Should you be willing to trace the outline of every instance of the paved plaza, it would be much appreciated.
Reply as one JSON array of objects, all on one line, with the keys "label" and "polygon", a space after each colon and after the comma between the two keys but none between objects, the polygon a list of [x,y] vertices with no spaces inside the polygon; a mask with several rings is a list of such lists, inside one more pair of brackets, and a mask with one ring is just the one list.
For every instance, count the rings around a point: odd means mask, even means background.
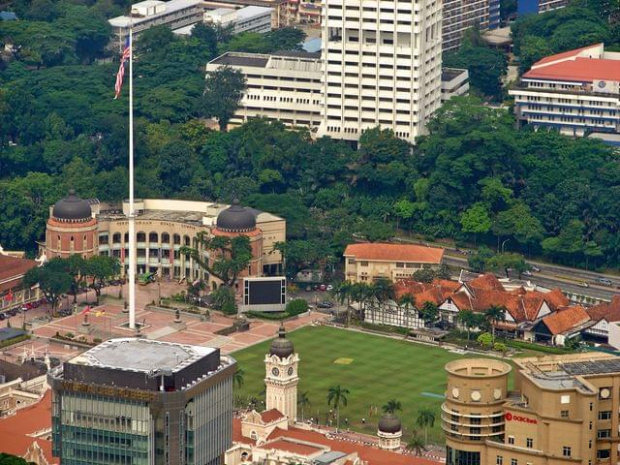
[{"label": "paved plaza", "polygon": [[[234,333],[227,336],[215,334],[220,330],[230,327],[235,321],[236,317],[223,315],[217,312],[199,314],[181,313],[181,324],[174,323],[176,316],[173,310],[147,309],[147,305],[156,301],[160,296],[167,297],[184,290],[186,286],[173,282],[162,282],[159,287],[155,284],[137,287],[136,302],[136,322],[142,326],[141,336],[149,339],[220,348],[223,354],[227,354],[274,337],[280,324],[276,321],[250,320],[250,327],[248,331]],[[118,298],[121,291],[124,297],[127,291],[125,285],[122,290],[118,287],[107,287],[104,292],[107,297],[102,305],[97,306],[93,304],[95,297],[93,293],[78,296],[78,309],[76,314],[47,321],[43,319],[44,311],[27,314],[26,320],[32,323],[32,340],[2,350],[2,357],[7,360],[15,360],[33,356],[42,357],[47,352],[51,356],[64,360],[84,350],[70,347],[66,344],[47,341],[57,335],[65,336],[69,333],[88,342],[113,338],[137,336],[137,332],[128,328],[128,313],[124,312],[123,300]],[[288,331],[328,318],[324,314],[314,312],[285,323]],[[87,302],[91,302],[90,312],[83,314],[81,310]],[[19,316],[14,318],[13,325],[23,322]],[[64,305],[72,305],[72,297],[68,297]]]}]

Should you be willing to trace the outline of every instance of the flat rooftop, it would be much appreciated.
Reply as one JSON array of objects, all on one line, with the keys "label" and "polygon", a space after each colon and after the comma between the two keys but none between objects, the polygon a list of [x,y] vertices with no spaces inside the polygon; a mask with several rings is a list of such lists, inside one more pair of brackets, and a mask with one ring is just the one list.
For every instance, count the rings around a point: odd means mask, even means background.
[{"label": "flat rooftop", "polygon": [[120,16],[112,18],[108,21],[111,26],[125,28],[132,24],[135,26],[140,24],[163,16],[167,16],[184,9],[201,5],[204,0],[171,0],[167,2],[153,2],[149,0],[132,5],[132,8],[143,6],[153,6],[157,4],[161,4],[165,5],[165,10],[161,12],[146,16]]},{"label": "flat rooftop", "polygon": [[72,359],[68,363],[78,365],[92,366],[141,373],[151,374],[158,371],[173,373],[178,372],[194,362],[214,352],[218,349],[166,342],[132,338],[122,338],[109,340]]},{"label": "flat rooftop", "polygon": [[313,62],[318,62],[321,56],[320,52],[309,52],[301,50],[302,51],[279,51],[270,55],[266,54],[245,53],[237,52],[227,52],[220,56],[212,60],[209,64],[227,66],[251,67],[256,68],[268,68],[276,67],[272,61],[272,65],[268,66],[272,57],[277,58],[287,58],[305,60]]},{"label": "flat rooftop", "polygon": [[575,376],[592,375],[603,374],[620,373],[620,357],[611,359],[601,360],[582,361],[563,363],[561,365],[564,371],[569,374]]}]

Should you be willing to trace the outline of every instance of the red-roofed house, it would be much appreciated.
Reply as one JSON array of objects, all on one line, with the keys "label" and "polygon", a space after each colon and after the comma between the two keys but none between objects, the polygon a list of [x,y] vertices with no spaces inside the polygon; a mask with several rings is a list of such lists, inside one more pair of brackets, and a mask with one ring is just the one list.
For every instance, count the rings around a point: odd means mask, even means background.
[{"label": "red-roofed house", "polygon": [[52,456],[51,433],[51,391],[48,390],[40,402],[21,409],[14,415],[0,419],[0,451],[21,457],[38,465],[51,465],[60,463]]},{"label": "red-roofed house", "polygon": [[612,326],[617,327],[617,323],[620,322],[620,295],[614,295],[611,301],[598,304],[586,309],[591,319],[596,322],[595,324],[584,331],[584,338],[598,342],[608,343],[616,348],[620,347],[620,340],[617,336],[618,331],[613,331]]},{"label": "red-roofed house", "polygon": [[426,267],[437,268],[442,262],[445,249],[411,244],[369,243],[350,244],[344,251],[346,280],[353,282],[369,282],[381,278],[388,279],[393,282],[398,280],[410,278],[415,272]]},{"label": "red-roofed house", "polygon": [[574,306],[561,308],[538,321],[532,330],[536,337],[536,341],[541,342],[550,342],[556,345],[564,345],[566,340],[579,335],[586,328],[594,324],[586,310],[582,306]]},{"label": "red-roofed house", "polygon": [[530,70],[523,75],[519,87],[508,92],[515,97],[515,112],[520,123],[540,127],[554,128],[565,134],[575,136],[583,136],[590,132],[618,134],[620,126],[620,53],[605,52],[603,43],[597,44],[544,58],[533,65]]},{"label": "red-roofed house", "polygon": [[37,261],[0,254],[0,312],[6,311],[16,307],[20,307],[25,303],[40,299],[38,286],[32,289],[28,288],[24,289],[22,283],[24,275],[28,270],[37,266]]}]

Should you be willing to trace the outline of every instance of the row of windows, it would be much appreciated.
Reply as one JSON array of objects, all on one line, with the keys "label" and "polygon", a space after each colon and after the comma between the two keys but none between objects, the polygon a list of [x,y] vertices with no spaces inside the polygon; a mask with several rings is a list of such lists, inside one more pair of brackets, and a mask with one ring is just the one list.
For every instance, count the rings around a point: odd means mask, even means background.
[{"label": "row of windows", "polygon": [[[148,236],[149,243],[159,243],[159,234],[155,232],[151,232]],[[109,243],[109,237],[107,233],[99,235],[99,242],[101,245],[105,245]],[[142,232],[138,232],[136,236],[136,242],[146,242],[146,233]],[[171,234],[167,233],[161,233],[161,243],[170,243]],[[121,244],[121,233],[114,233],[112,239],[112,244]],[[181,236],[178,234],[172,234],[173,244],[177,245],[181,245]],[[184,245],[189,246],[192,242],[189,236],[183,236]],[[124,237],[124,243],[129,242],[129,234],[125,232]],[[196,241],[194,238],[194,246],[196,245]]]}]

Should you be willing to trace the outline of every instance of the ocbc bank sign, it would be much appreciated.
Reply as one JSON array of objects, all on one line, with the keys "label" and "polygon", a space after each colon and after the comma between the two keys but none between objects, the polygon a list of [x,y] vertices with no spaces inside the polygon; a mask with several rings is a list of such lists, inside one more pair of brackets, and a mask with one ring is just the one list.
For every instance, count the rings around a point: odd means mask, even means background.
[{"label": "ocbc bank sign", "polygon": [[510,413],[512,412],[506,412],[505,415],[505,420],[508,421],[514,421],[531,424],[537,424],[539,420],[531,418],[529,418],[521,415]]}]

